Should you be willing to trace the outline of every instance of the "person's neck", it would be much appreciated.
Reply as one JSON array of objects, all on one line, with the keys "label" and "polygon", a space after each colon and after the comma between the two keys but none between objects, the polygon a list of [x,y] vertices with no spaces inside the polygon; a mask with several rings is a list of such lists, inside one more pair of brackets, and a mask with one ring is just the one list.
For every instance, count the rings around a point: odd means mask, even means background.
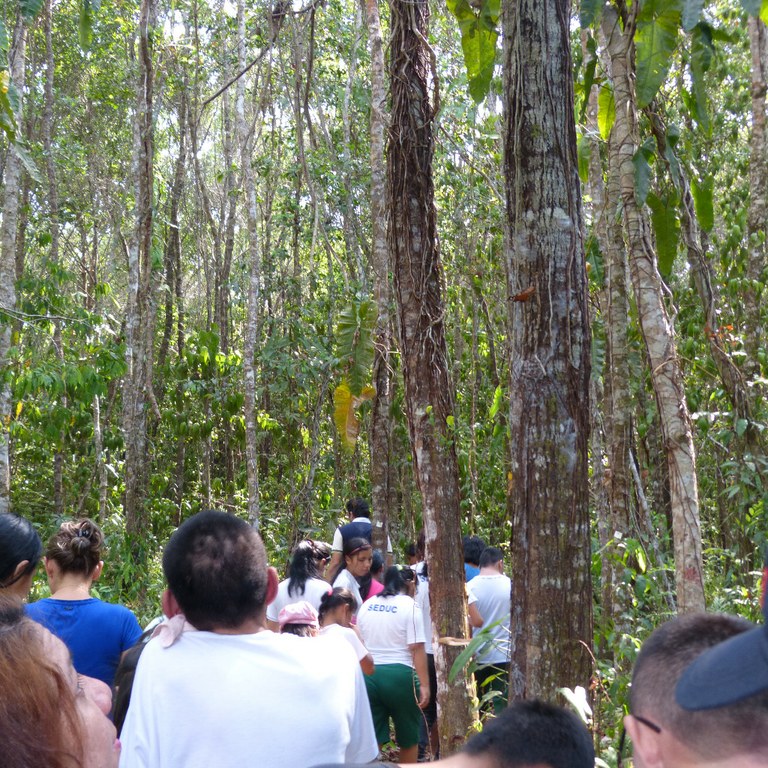
[{"label": "person's neck", "polygon": [[480,567],[480,575],[494,576],[503,575],[496,565],[489,565],[491,566]]},{"label": "person's neck", "polygon": [[90,598],[90,589],[92,582],[92,578],[78,574],[60,573],[54,578],[50,579],[51,597],[55,599],[64,600],[83,600]]},{"label": "person's neck", "polygon": [[247,619],[235,627],[219,627],[209,630],[216,634],[229,635],[246,635],[255,634],[266,630],[265,623],[265,616]]}]

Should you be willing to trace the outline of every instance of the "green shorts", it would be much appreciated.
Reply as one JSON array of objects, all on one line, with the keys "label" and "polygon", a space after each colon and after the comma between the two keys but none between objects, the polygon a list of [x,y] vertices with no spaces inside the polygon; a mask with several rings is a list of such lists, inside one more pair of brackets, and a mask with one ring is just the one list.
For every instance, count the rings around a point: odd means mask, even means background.
[{"label": "green shorts", "polygon": [[380,745],[390,741],[390,733],[389,726],[391,717],[394,724],[397,745],[402,749],[410,747],[418,743],[419,737],[419,727],[422,715],[417,699],[419,689],[418,680],[413,668],[400,664],[376,665],[374,674],[364,676],[377,740]]}]

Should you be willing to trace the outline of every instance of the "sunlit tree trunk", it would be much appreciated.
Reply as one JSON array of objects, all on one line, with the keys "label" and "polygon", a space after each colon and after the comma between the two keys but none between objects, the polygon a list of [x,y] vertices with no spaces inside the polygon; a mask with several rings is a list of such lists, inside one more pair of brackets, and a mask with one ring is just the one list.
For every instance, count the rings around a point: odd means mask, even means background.
[{"label": "sunlit tree trunk", "polygon": [[373,377],[376,394],[372,407],[370,432],[371,478],[371,497],[373,509],[373,547],[386,551],[388,525],[395,508],[394,456],[392,449],[392,417],[391,413],[393,378],[390,359],[390,351],[392,344],[392,326],[390,312],[391,295],[389,257],[387,237],[386,184],[386,168],[384,156],[385,133],[387,128],[385,66],[378,0],[364,0],[371,58],[371,111],[370,144],[371,184],[370,210],[372,234],[371,250],[377,317]]},{"label": "sunlit tree trunk", "polygon": [[558,687],[588,686],[591,674],[592,617],[591,592],[588,472],[590,343],[580,190],[577,167],[571,59],[569,43],[570,3],[565,0],[518,0],[504,8],[504,118],[503,135],[508,237],[506,263],[510,334],[510,374],[511,488],[513,573],[511,697],[553,697]]},{"label": "sunlit tree trunk", "polygon": [[[11,465],[9,428],[12,417],[12,404],[10,382],[5,375],[9,352],[13,342],[14,313],[16,309],[16,242],[18,227],[22,166],[22,162],[15,148],[10,146],[7,153],[4,172],[4,186],[2,204],[2,228],[0,250],[0,490],[0,513],[10,511],[10,491]],[[9,55],[10,65],[10,75],[20,95],[23,94],[25,75],[26,27],[20,15],[14,30],[11,50]],[[21,104],[15,116],[17,126],[21,126]]]},{"label": "sunlit tree trunk", "polygon": [[[251,161],[253,135],[245,114],[245,78],[241,77],[237,84],[236,107],[237,132],[239,137],[247,219],[248,287],[248,296],[243,357],[244,383],[244,409],[246,441],[247,504],[249,520],[253,526],[259,526],[260,510],[256,408],[257,403],[255,359],[259,323],[261,266],[259,249],[258,206],[255,177]],[[241,72],[245,67],[246,48],[245,7],[244,0],[238,0],[238,67]]]},{"label": "sunlit tree trunk", "polygon": [[128,299],[126,311],[126,371],[123,390],[123,430],[125,445],[125,486],[124,509],[128,534],[136,537],[142,533],[146,522],[146,499],[148,475],[147,446],[147,408],[155,402],[152,392],[152,360],[155,319],[152,298],[153,172],[154,153],[153,140],[153,94],[154,76],[152,35],[156,20],[155,0],[142,0],[138,33],[138,68],[136,109],[134,119],[134,146],[133,169],[136,194],[134,232],[127,246],[128,264]]},{"label": "sunlit tree trunk", "polygon": [[[426,42],[429,11],[427,0],[393,0],[391,7],[391,45],[390,84],[392,104],[387,163],[390,218],[389,235],[397,303],[406,406],[415,472],[422,498],[427,558],[430,566],[430,591],[434,631],[438,637],[465,637],[467,630],[460,532],[458,468],[454,432],[453,386],[450,380],[443,319],[444,305],[432,174],[434,114],[428,91],[433,82],[429,68],[430,52]],[[448,674],[459,649],[438,642],[434,647],[438,684],[437,693],[441,755],[447,756],[462,743],[472,720],[467,683],[462,677],[449,687]]]},{"label": "sunlit tree trunk", "polygon": [[658,271],[648,220],[635,198],[635,176],[633,158],[639,143],[631,58],[632,40],[622,29],[616,10],[607,4],[603,14],[602,26],[611,63],[616,111],[616,118],[610,138],[611,172],[618,174],[630,257],[630,271],[640,324],[651,368],[651,376],[659,414],[669,472],[672,523],[675,557],[678,609],[684,612],[704,609],[701,538],[695,453],[681,370],[676,351],[673,327],[664,302],[662,281]]},{"label": "sunlit tree trunk", "polygon": [[768,28],[759,18],[750,16],[748,22],[752,65],[751,69],[752,123],[750,142],[750,200],[747,215],[748,246],[747,275],[749,283],[745,296],[746,324],[744,331],[745,344],[749,355],[746,368],[751,375],[759,375],[760,365],[757,357],[758,351],[765,351],[765,332],[763,316],[762,298],[765,294],[764,284],[768,258],[768,137],[766,133],[766,96],[768,84]]}]

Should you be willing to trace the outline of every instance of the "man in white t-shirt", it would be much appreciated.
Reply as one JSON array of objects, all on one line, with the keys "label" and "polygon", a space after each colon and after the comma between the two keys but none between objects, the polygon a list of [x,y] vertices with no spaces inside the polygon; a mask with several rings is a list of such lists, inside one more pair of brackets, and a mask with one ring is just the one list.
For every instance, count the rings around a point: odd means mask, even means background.
[{"label": "man in white t-shirt", "polygon": [[242,519],[222,512],[206,511],[187,519],[173,535],[164,553],[163,566],[169,587],[163,597],[164,614],[173,617],[146,646],[139,662],[122,736],[121,768],[239,768],[246,765],[303,768],[318,760],[345,762],[374,760],[378,751],[362,673],[350,645],[274,633],[264,628],[266,604],[276,595],[277,572],[267,568],[264,547],[256,531]]},{"label": "man in white t-shirt", "polygon": [[478,694],[481,698],[491,691],[499,693],[493,699],[493,709],[497,715],[507,706],[510,656],[510,623],[512,582],[503,572],[503,553],[499,548],[488,547],[482,551],[479,562],[481,572],[467,583],[469,621],[474,636],[485,630],[489,636],[489,643],[476,655],[479,667],[475,673],[475,678],[478,688]]}]

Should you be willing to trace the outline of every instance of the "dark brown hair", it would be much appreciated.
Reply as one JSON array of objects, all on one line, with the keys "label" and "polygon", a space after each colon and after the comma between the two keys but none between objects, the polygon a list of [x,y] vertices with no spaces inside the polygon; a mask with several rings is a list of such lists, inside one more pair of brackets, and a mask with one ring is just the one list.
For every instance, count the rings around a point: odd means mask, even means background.
[{"label": "dark brown hair", "polygon": [[83,729],[76,707],[75,693],[60,669],[51,663],[44,645],[44,630],[25,616],[21,602],[0,593],[0,726],[0,742],[3,754],[2,761],[4,768],[28,768],[32,766],[45,766],[49,768],[76,768],[83,765],[81,733]]},{"label": "dark brown hair", "polygon": [[59,531],[49,539],[45,553],[46,558],[55,561],[63,572],[90,575],[101,560],[104,538],[102,531],[91,519],[85,519],[67,521],[61,524]]}]

